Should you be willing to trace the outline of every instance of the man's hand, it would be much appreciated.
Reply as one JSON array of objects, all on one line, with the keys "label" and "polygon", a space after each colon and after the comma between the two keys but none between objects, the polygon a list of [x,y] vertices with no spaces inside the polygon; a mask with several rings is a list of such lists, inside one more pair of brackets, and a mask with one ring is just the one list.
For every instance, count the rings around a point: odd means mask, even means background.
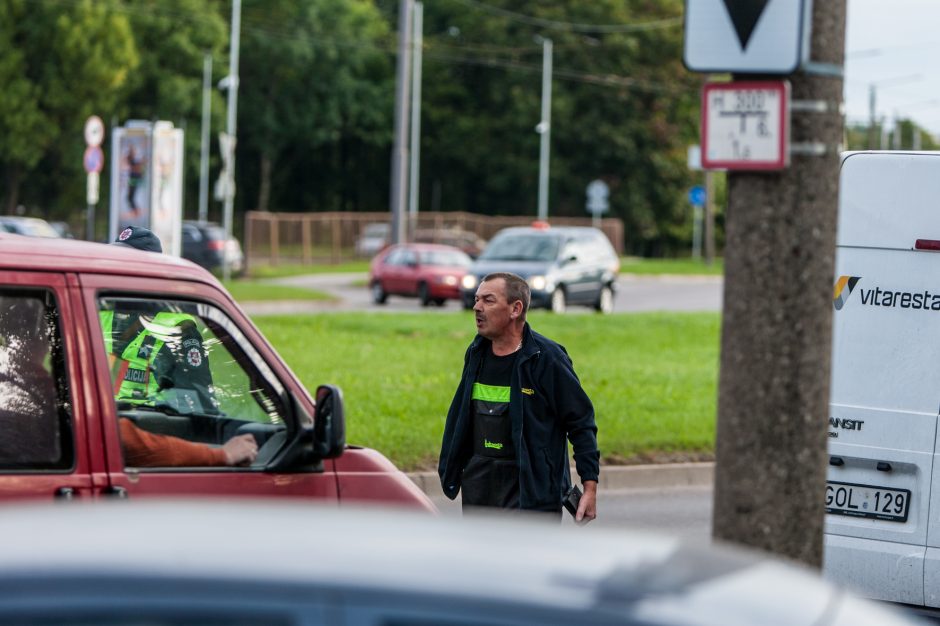
[{"label": "man's hand", "polygon": [[580,500],[575,519],[578,524],[586,524],[595,519],[597,514],[596,507],[597,481],[583,481],[584,492]]},{"label": "man's hand", "polygon": [[253,435],[249,434],[244,434],[230,439],[223,445],[223,449],[226,455],[226,463],[230,466],[251,464],[256,458],[258,453],[257,443]]}]

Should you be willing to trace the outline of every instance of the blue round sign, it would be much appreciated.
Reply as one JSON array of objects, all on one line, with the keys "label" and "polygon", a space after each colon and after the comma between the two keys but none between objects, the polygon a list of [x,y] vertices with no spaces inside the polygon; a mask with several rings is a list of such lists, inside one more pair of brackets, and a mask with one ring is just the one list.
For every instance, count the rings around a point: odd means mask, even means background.
[{"label": "blue round sign", "polygon": [[703,206],[706,201],[706,191],[704,187],[699,185],[696,185],[689,189],[688,197],[691,204],[695,206]]},{"label": "blue round sign", "polygon": [[102,170],[104,158],[102,150],[99,146],[88,146],[83,157],[83,164],[87,173],[97,173]]}]

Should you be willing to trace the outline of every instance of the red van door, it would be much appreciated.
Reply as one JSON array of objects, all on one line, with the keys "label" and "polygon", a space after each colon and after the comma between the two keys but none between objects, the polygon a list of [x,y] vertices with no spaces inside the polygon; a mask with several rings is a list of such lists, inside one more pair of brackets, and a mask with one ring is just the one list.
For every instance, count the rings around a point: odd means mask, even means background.
[{"label": "red van door", "polygon": [[[332,462],[318,467],[284,467],[282,463],[312,410],[312,402],[257,330],[230,303],[208,285],[199,282],[88,275],[82,277],[83,298],[95,364],[104,451],[111,490],[120,496],[253,496],[300,497],[325,502],[337,502],[337,486]],[[245,456],[245,446],[232,444],[247,439],[258,454]]]},{"label": "red van door", "polygon": [[0,500],[35,499],[82,499],[96,497],[92,485],[92,464],[89,458],[87,406],[84,402],[82,369],[80,365],[80,342],[75,334],[76,316],[68,297],[66,275],[52,272],[0,271]]}]

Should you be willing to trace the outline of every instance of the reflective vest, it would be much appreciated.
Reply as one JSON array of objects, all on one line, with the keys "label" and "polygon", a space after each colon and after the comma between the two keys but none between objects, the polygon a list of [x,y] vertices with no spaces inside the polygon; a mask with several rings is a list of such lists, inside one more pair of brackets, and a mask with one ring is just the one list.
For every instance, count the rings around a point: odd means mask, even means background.
[{"label": "reflective vest", "polygon": [[154,374],[154,363],[162,348],[168,343],[179,343],[181,335],[179,325],[184,321],[193,319],[190,314],[181,313],[159,312],[151,320],[141,319],[143,327],[127,345],[119,355],[113,353],[114,345],[114,311],[105,310],[99,313],[107,353],[116,357],[111,369],[111,374],[116,400],[136,404],[152,403],[158,396],[159,382]]}]

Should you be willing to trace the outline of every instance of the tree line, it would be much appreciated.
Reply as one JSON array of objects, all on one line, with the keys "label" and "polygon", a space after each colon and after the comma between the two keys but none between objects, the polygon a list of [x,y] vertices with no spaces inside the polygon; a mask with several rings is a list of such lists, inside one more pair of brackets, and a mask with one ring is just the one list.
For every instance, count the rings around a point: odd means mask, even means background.
[{"label": "tree line", "polygon": [[[687,191],[702,175],[687,168],[687,147],[697,142],[701,78],[682,67],[682,0],[431,0],[424,4],[420,208],[498,215],[536,215],[542,59],[542,37],[554,42],[549,216],[585,216],[585,188],[592,179],[603,179],[610,188],[610,215],[624,220],[626,250],[637,255],[673,255],[688,250],[692,227]],[[82,126],[89,115],[98,114],[107,124],[123,125],[128,119],[167,120],[186,130],[184,216],[196,217],[204,56],[212,56],[214,84],[228,73],[230,2],[221,0],[0,0],[0,186],[6,213],[21,205],[31,214],[81,224],[85,190]],[[244,211],[381,211],[389,208],[398,0],[242,0],[236,165],[236,228]],[[212,181],[221,167],[216,136],[225,129],[225,92],[212,88]],[[101,207],[107,207],[108,167],[103,171]],[[212,203],[209,217],[219,219],[220,205]]]}]

